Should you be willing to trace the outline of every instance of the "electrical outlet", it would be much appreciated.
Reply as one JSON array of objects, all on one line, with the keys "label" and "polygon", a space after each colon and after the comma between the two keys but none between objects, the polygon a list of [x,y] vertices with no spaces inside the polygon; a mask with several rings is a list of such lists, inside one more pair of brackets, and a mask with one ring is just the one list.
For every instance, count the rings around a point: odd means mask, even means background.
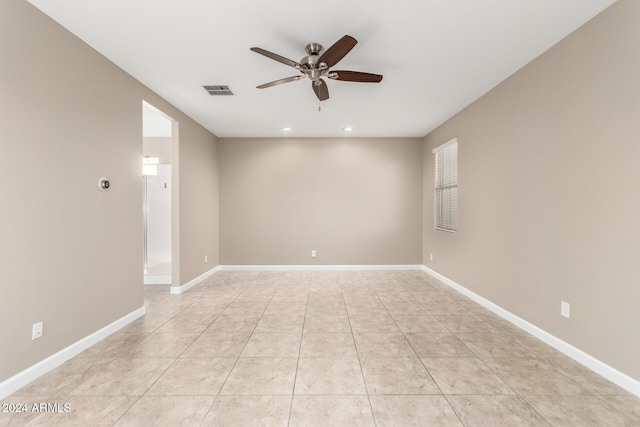
[{"label": "electrical outlet", "polygon": [[316,255],[316,250],[312,250],[311,253],[311,257],[315,257],[314,258],[318,255]]},{"label": "electrical outlet", "polygon": [[43,333],[43,321],[33,324],[32,329],[32,340],[34,340],[42,337]]},{"label": "electrical outlet", "polygon": [[431,253],[430,256],[430,261],[433,261],[433,253]]},{"label": "electrical outlet", "polygon": [[570,304],[566,302],[562,301],[561,302],[561,314],[563,317],[570,318]]},{"label": "electrical outlet", "polygon": [[208,261],[208,257],[206,254],[204,257],[204,262],[207,263]]}]

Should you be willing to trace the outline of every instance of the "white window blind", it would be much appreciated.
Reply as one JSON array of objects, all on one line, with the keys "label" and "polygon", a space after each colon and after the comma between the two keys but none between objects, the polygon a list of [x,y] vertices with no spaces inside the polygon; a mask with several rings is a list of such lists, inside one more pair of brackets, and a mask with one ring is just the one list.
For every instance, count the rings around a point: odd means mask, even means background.
[{"label": "white window blind", "polygon": [[452,232],[457,232],[457,219],[458,167],[457,165],[458,149],[457,139],[455,138],[434,149],[435,159],[435,229],[438,230]]}]

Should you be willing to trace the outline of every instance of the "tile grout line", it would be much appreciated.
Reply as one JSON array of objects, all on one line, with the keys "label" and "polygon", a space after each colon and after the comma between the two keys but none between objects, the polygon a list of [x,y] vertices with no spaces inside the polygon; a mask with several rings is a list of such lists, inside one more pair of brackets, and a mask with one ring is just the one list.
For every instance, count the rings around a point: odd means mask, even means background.
[{"label": "tile grout line", "polygon": [[[224,380],[219,389],[216,393],[213,400],[209,406],[200,423],[200,426],[202,426],[215,404],[218,400],[221,391],[233,368],[233,366],[226,375]],[[201,333],[198,338],[207,331],[207,330],[222,314],[224,311],[223,309],[208,326]],[[239,295],[238,294],[225,308],[226,309],[230,305],[237,299]],[[235,361],[234,364],[235,367]]]},{"label": "tile grout line", "polygon": [[351,316],[349,315],[349,311],[344,298],[344,291],[342,283],[339,282],[344,306],[347,313],[348,320],[352,338],[354,342],[354,346],[356,347],[356,352],[361,373],[363,382],[365,386],[365,390],[367,394],[367,398],[371,412],[372,418],[374,423],[374,427],[378,425],[372,403],[367,383],[362,365],[362,362],[356,341],[355,336],[351,322]]},{"label": "tile grout line", "polygon": [[[116,425],[146,394],[151,388],[170,368],[177,361],[179,357],[174,358],[173,362],[166,367],[162,372],[145,390],[141,395],[137,395],[137,399],[115,420],[112,426]],[[146,335],[143,341],[156,332],[163,326],[178,315],[184,311],[198,300],[186,306],[181,310],[177,311],[176,313]],[[171,297],[166,297],[156,302],[160,302],[164,300],[167,300]],[[126,358],[124,357],[121,357],[113,359],[116,360]],[[187,346],[181,354],[186,350],[189,346]],[[154,305],[153,302],[150,306]],[[146,357],[139,357],[142,358],[148,358]]]},{"label": "tile grout line", "polygon": [[[209,326],[215,322],[221,315],[224,310],[223,309],[203,330],[181,353],[153,383],[148,388],[143,395],[144,397],[153,386],[182,356],[197,340],[199,338],[205,333]],[[191,304],[186,307],[168,320],[161,327],[169,321],[173,319],[178,315],[185,311],[197,302],[202,300],[204,296],[211,292],[209,291],[197,299]],[[204,421],[218,398],[219,394],[219,390],[215,395],[213,400],[209,406],[200,424],[201,426]],[[135,403],[119,418],[121,419],[135,404]],[[226,305],[228,307],[235,299]]]},{"label": "tile grout line", "polygon": [[294,382],[292,390],[291,399],[289,410],[289,414],[287,422],[287,426],[289,426],[291,421],[291,417],[293,408],[293,403],[295,395],[295,389],[297,381],[297,377],[301,354],[302,342],[304,335],[304,328],[306,320],[306,316],[308,308],[309,298],[310,282],[307,285],[306,299],[305,308],[305,312],[303,318],[303,322],[302,329],[300,333],[300,342],[298,350],[298,355],[296,363],[296,367],[294,375]]},{"label": "tile grout line", "polygon": [[[226,377],[217,394],[216,399],[219,397],[231,374],[234,369],[239,361],[243,352],[251,338],[261,319],[272,298],[271,298],[268,303],[265,307],[260,316],[260,318],[251,331],[248,335],[249,335],[247,340],[239,351],[235,361],[229,372]],[[246,284],[234,299],[229,305],[233,304],[237,300],[244,290],[250,287]]]},{"label": "tile grout line", "polygon": [[[221,392],[238,360],[239,360],[239,354],[234,363],[229,371],[226,376],[219,389],[216,393],[212,402],[200,423],[201,427],[207,417],[210,413],[215,404],[218,400]],[[224,310],[217,315],[216,317],[203,331],[194,342],[201,336],[205,333],[208,328],[221,316]],[[244,286],[236,296],[225,308],[225,310],[234,302],[235,302],[240,295],[248,286]],[[190,346],[181,353],[184,354]],[[241,354],[242,350],[238,353]]]}]

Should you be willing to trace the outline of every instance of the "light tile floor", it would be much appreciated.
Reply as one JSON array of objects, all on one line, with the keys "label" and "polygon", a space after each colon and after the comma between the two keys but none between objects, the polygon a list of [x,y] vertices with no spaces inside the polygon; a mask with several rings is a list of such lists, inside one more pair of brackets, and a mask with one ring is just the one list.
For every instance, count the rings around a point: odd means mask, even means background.
[{"label": "light tile floor", "polygon": [[26,425],[131,426],[477,426],[640,426],[640,400],[518,329],[424,273],[416,271],[324,272],[221,272],[182,295],[170,296],[166,286],[148,286],[144,294],[148,314],[6,399],[3,404],[59,403],[61,411],[68,403],[69,413],[0,413],[0,426]]}]

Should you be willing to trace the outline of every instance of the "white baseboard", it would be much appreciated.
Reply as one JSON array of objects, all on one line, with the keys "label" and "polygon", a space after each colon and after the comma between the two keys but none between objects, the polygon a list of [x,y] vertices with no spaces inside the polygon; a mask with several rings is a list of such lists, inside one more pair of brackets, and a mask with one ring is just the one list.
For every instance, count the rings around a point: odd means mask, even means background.
[{"label": "white baseboard", "polygon": [[356,270],[365,271],[390,270],[422,270],[423,265],[221,265],[219,271],[358,271]]},{"label": "white baseboard", "polygon": [[425,266],[422,266],[422,270],[434,277],[498,315],[521,329],[527,332],[571,358],[636,396],[640,397],[640,381],[634,379],[579,349],[519,317],[486,299],[478,295],[448,278]]},{"label": "white baseboard", "polygon": [[220,266],[218,266],[204,273],[181,286],[170,286],[170,293],[174,295],[179,295],[186,291],[200,282],[204,280],[220,270]]},{"label": "white baseboard", "polygon": [[99,330],[85,337],[30,367],[0,383],[0,400],[1,400],[48,372],[61,365],[68,360],[137,319],[145,314],[145,307],[143,306],[106,326]]}]

